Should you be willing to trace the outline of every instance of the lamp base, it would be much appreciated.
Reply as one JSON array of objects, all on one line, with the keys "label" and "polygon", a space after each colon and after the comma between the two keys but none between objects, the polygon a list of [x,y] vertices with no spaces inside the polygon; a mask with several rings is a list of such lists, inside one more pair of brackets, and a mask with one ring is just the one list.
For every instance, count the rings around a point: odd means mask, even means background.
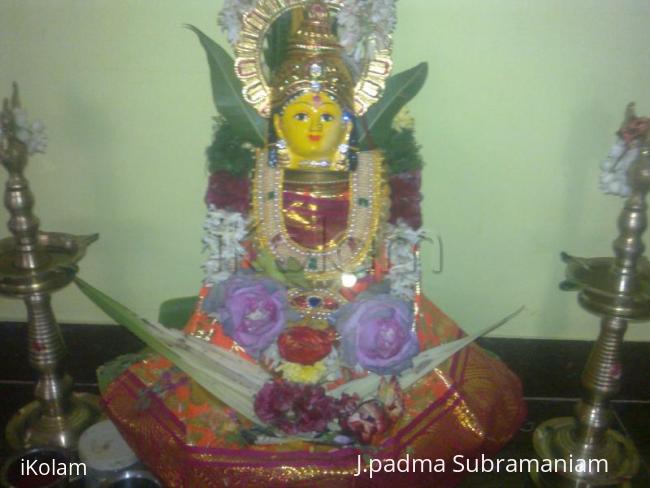
[{"label": "lamp base", "polygon": [[74,393],[71,398],[70,412],[64,416],[53,416],[43,415],[40,403],[36,401],[31,402],[20,409],[8,422],[5,433],[7,442],[11,449],[17,451],[37,447],[57,447],[72,451],[76,451],[79,438],[81,434],[85,429],[99,420],[102,415],[99,397],[88,393]]},{"label": "lamp base", "polygon": [[[638,471],[640,462],[639,456],[632,442],[621,434],[611,429],[606,431],[601,446],[582,446],[576,439],[577,421],[572,417],[563,417],[549,420],[540,425],[534,432],[533,442],[536,453],[540,460],[550,460],[553,465],[552,470],[549,463],[540,463],[540,470],[530,474],[536,485],[543,488],[585,488],[626,487]],[[550,469],[541,469],[542,464]]]}]

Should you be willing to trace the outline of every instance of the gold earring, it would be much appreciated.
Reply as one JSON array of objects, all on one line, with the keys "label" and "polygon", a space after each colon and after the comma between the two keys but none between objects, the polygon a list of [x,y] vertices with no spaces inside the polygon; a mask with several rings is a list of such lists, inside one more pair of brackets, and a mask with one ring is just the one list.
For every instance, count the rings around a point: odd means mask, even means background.
[{"label": "gold earring", "polygon": [[339,145],[333,162],[333,170],[341,171],[345,171],[349,170],[348,154],[349,150],[349,144],[348,144],[352,129],[352,122],[347,122],[346,129],[344,137],[344,142]]}]

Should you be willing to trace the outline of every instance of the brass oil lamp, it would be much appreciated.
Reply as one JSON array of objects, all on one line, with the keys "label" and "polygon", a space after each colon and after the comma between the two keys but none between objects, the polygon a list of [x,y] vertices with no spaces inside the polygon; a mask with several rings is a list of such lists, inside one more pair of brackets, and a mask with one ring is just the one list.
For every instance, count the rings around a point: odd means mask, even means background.
[{"label": "brass oil lamp", "polygon": [[72,393],[73,381],[61,365],[66,355],[66,348],[50,303],[50,294],[68,285],[79,271],[76,265],[84,256],[87,246],[97,239],[98,235],[79,236],[50,232],[39,232],[39,219],[33,215],[34,198],[23,172],[27,164],[28,152],[26,144],[18,139],[15,111],[20,108],[17,85],[14,84],[11,102],[5,98],[0,116],[0,161],[10,174],[6,184],[4,203],[10,214],[8,226],[13,236],[0,240],[0,295],[23,300],[27,308],[28,324],[28,350],[29,362],[40,374],[35,390],[36,400],[21,408],[8,423],[6,433],[8,444],[14,451],[34,447],[54,446],[75,451],[80,433],[97,420],[101,412],[96,395]]},{"label": "brass oil lamp", "polygon": [[[618,219],[619,236],[613,242],[614,258],[579,258],[563,254],[563,259],[567,264],[566,281],[561,284],[562,290],[579,290],[578,301],[585,310],[601,317],[601,332],[593,347],[582,375],[582,384],[585,391],[583,399],[577,404],[575,417],[556,418],[545,422],[536,429],[533,439],[535,451],[542,460],[563,460],[575,469],[551,473],[533,473],[537,486],[585,488],[627,486],[627,482],[638,472],[640,460],[632,441],[610,427],[611,412],[609,401],[618,392],[621,382],[621,346],[629,321],[650,321],[650,263],[642,256],[645,248],[641,238],[647,226],[647,210],[646,197],[650,187],[650,142],[647,135],[640,145],[638,158],[629,167],[627,178],[630,194]],[[597,463],[591,460],[605,460],[607,465]]]}]

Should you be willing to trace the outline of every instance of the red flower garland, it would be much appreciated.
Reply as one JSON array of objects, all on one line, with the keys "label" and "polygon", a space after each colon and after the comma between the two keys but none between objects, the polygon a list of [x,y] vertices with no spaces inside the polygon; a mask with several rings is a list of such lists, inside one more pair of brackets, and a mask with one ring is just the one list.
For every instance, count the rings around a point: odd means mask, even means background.
[{"label": "red flower garland", "polygon": [[210,175],[207,191],[205,197],[205,201],[207,205],[213,205],[217,208],[241,213],[246,216],[249,212],[249,203],[251,182],[248,176],[234,176],[226,171],[218,171]]},{"label": "red flower garland", "polygon": [[394,225],[400,219],[414,229],[420,228],[422,224],[422,218],[420,204],[422,197],[420,192],[421,180],[421,173],[419,169],[415,171],[400,173],[391,176],[389,181],[391,202],[389,222]]}]

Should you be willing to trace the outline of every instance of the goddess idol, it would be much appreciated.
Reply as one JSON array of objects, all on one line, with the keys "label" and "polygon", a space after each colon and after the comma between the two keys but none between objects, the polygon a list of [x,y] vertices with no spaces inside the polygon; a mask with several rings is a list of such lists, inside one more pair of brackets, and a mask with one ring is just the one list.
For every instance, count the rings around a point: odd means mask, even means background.
[{"label": "goddess idol", "polygon": [[[495,453],[513,434],[524,416],[519,381],[500,361],[475,346],[452,348],[463,340],[464,333],[420,292],[419,219],[395,219],[394,212],[406,201],[419,206],[419,188],[396,200],[402,173],[391,171],[380,149],[359,149],[364,114],[380,99],[392,65],[388,45],[374,50],[359,70],[350,69],[332,26],[331,12],[340,8],[341,1],[318,2],[261,0],[245,16],[236,51],[235,72],[242,85],[243,98],[267,123],[266,143],[255,152],[251,186],[245,170],[215,171],[210,182],[206,243],[211,252],[206,266],[207,278],[174,355],[152,356],[122,366],[102,392],[108,413],[141,458],[169,486],[452,486],[462,474],[451,471],[453,455],[472,457]],[[294,23],[282,61],[271,69],[263,62],[264,36],[273,22],[291,10]],[[406,473],[369,473],[359,469],[368,457],[395,460],[408,457],[437,461],[437,469]],[[205,370],[190,365],[212,360]]]}]

